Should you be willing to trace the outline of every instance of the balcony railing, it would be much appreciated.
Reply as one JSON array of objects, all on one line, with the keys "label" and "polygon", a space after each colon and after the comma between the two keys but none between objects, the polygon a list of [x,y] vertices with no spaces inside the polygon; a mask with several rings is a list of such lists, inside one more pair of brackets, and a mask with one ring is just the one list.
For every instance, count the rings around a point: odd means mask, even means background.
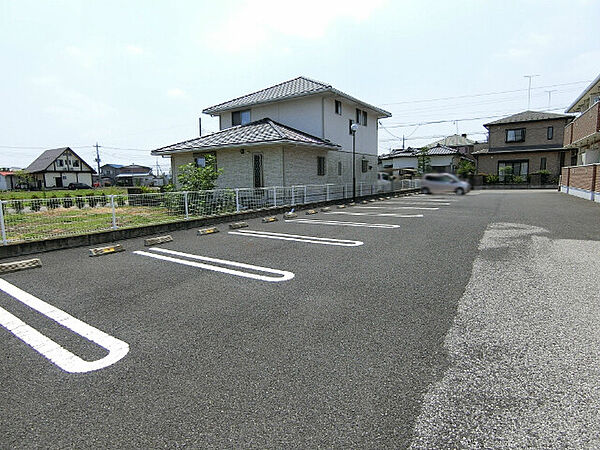
[{"label": "balcony railing", "polygon": [[580,141],[600,131],[600,102],[597,102],[572,122],[565,127],[564,138],[564,147],[573,146],[577,146]]}]

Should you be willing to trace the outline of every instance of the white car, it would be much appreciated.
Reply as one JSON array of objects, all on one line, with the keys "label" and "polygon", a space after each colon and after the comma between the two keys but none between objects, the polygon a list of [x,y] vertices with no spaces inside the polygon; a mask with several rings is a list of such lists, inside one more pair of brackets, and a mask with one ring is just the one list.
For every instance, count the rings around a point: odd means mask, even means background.
[{"label": "white car", "polygon": [[455,175],[447,173],[430,173],[423,176],[421,183],[421,192],[425,194],[436,193],[446,193],[453,192],[459,195],[463,195],[471,190],[471,185],[467,182],[459,180]]},{"label": "white car", "polygon": [[390,192],[392,187],[392,182],[389,175],[387,173],[383,172],[378,172],[377,176],[377,180],[376,184],[377,188],[377,192]]}]

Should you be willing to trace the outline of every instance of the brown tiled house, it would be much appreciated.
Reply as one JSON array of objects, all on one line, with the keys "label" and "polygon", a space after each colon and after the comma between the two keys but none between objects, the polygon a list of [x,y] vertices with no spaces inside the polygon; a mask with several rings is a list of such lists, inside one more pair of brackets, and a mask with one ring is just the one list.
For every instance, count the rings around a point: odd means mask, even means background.
[{"label": "brown tiled house", "polygon": [[550,172],[549,178],[557,179],[560,174],[561,167],[571,164],[571,151],[563,147],[563,138],[565,125],[572,120],[572,116],[546,112],[526,111],[483,125],[489,130],[488,147],[472,153],[477,162],[477,170],[479,174],[499,175],[500,181],[504,181],[504,176],[508,173],[526,180],[528,176],[541,170]]}]

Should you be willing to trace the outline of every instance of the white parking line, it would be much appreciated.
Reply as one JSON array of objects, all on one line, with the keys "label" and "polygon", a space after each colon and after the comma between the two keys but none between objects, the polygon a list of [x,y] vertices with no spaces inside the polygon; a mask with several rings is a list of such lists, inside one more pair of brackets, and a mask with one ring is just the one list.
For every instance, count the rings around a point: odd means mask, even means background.
[{"label": "white parking line", "polygon": [[439,208],[436,203],[436,207],[426,206],[428,207],[422,206],[418,207],[414,206],[386,206],[388,207],[380,206],[356,206],[356,208],[371,209],[384,209],[407,210],[438,210]]},{"label": "white parking line", "polygon": [[331,214],[343,215],[360,216],[383,217],[408,218],[421,218],[424,216],[421,214],[410,214],[388,213],[362,212],[340,212],[334,211],[336,212],[331,212],[323,213],[324,215]]},{"label": "white parking line", "polygon": [[377,228],[392,229],[399,228],[401,225],[393,224],[377,224],[357,222],[350,222],[330,220],[324,220],[302,219],[289,219],[284,222],[294,222],[308,224],[322,225],[343,226],[356,227]]},{"label": "white parking line", "polygon": [[257,237],[290,241],[304,242],[309,243],[328,245],[354,247],[363,245],[363,242],[359,241],[328,238],[324,238],[311,236],[297,235],[260,231],[248,230],[242,230],[236,231],[229,232],[229,234],[245,236]]},{"label": "white parking line", "polygon": [[0,290],[45,316],[86,339],[99,345],[109,352],[106,356],[98,360],[89,362],[78,357],[1,307],[0,310],[0,325],[1,325],[63,370],[70,373],[84,373],[102,369],[115,363],[124,357],[129,351],[129,345],[79,320],[59,309],[37,298],[0,278]]},{"label": "white parking line", "polygon": [[235,267],[273,274],[278,276],[271,276],[263,275],[231,269],[167,256],[160,255],[143,251],[135,251],[132,253],[153,258],[213,271],[220,272],[232,275],[270,282],[278,282],[291,280],[296,276],[292,272],[252,265],[248,264],[191,254],[160,248],[153,247],[148,250],[169,254],[186,258],[210,262]]}]

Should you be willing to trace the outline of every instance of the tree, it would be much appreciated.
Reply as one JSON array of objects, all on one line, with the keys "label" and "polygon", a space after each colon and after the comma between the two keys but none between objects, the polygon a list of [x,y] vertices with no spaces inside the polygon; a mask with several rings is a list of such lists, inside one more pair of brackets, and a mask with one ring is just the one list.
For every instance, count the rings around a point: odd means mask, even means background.
[{"label": "tree", "polygon": [[427,173],[431,171],[431,158],[429,155],[427,147],[422,147],[417,154],[417,163],[418,161],[417,168],[418,172],[421,174]]},{"label": "tree", "polygon": [[193,163],[189,163],[178,167],[178,180],[182,190],[189,191],[209,190],[214,189],[217,178],[223,173],[223,169],[216,169],[216,159],[214,155],[205,155],[205,167],[198,167]]},{"label": "tree", "polygon": [[31,184],[35,181],[33,175],[28,172],[24,170],[16,170],[15,175],[17,180],[17,184],[20,188],[21,185],[26,185],[28,190],[29,189]]},{"label": "tree", "polygon": [[476,170],[475,165],[472,161],[466,160],[461,160],[458,166],[457,170],[457,174],[462,177],[465,178],[474,175],[475,171]]}]

